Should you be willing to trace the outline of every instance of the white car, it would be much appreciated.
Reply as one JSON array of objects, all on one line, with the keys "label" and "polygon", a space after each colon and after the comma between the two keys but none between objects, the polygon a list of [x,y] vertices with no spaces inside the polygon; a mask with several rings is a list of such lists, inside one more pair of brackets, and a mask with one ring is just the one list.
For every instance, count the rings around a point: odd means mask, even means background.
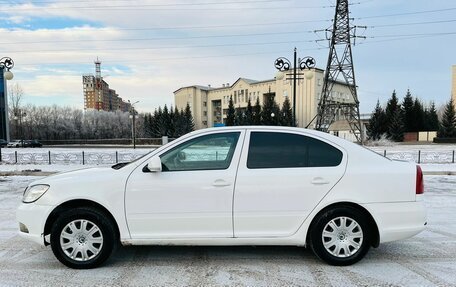
[{"label": "white car", "polygon": [[427,223],[423,198],[423,178],[420,166],[407,162],[392,161],[362,147],[325,133],[297,128],[244,126],[246,127],[214,128],[195,131],[165,145],[130,163],[104,167],[83,169],[51,176],[31,183],[26,189],[17,212],[21,235],[43,245],[50,245],[56,257],[64,264],[73,268],[92,268],[98,266],[108,258],[117,244],[130,245],[289,245],[310,247],[319,258],[332,265],[350,265],[363,258],[371,246],[376,247],[381,243],[408,238],[422,231]]}]

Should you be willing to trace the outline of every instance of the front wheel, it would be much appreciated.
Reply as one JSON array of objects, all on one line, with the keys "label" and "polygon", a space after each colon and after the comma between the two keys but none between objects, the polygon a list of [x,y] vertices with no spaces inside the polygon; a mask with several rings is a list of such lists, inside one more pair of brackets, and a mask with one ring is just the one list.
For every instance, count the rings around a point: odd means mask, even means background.
[{"label": "front wheel", "polygon": [[321,214],[316,218],[311,227],[310,232],[310,246],[314,253],[321,259],[331,265],[342,266],[350,265],[356,263],[364,257],[370,248],[370,235],[368,222],[365,215],[358,210],[348,207],[337,207]]},{"label": "front wheel", "polygon": [[113,251],[116,238],[117,240],[115,229],[112,222],[104,213],[92,208],[76,208],[60,215],[54,224],[51,233],[51,246],[54,254],[59,261],[70,268],[81,269],[87,269],[97,267],[107,260]]}]

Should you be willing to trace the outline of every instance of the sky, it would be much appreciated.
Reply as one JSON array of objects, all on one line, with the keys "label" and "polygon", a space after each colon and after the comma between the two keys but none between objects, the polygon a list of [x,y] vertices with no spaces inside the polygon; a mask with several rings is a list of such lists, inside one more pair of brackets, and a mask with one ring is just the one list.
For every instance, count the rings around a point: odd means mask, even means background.
[{"label": "sky", "polygon": [[[318,68],[325,69],[329,51],[325,33],[315,31],[330,28],[336,0],[108,0],[67,0],[63,1],[45,0],[30,1],[18,0],[0,0],[0,57],[12,57],[16,65],[12,71],[16,77],[7,85],[19,84],[24,91],[24,102],[39,105],[59,105],[83,108],[82,74],[94,74],[94,60],[98,57],[102,62],[102,74],[111,87],[125,100],[139,101],[136,107],[141,112],[152,112],[159,106],[172,105],[174,100],[173,92],[183,86],[202,85],[220,86],[225,83],[233,83],[240,77],[258,80],[272,79],[275,75],[274,60],[279,57],[292,58],[294,46],[298,49],[298,57],[312,56],[316,59]],[[358,26],[357,34],[366,38],[357,38],[353,49],[353,58],[361,113],[371,113],[378,99],[384,105],[394,89],[401,99],[407,90],[427,104],[433,100],[439,107],[451,98],[451,66],[456,64],[456,2],[446,0],[350,0],[350,10],[353,24]]]}]

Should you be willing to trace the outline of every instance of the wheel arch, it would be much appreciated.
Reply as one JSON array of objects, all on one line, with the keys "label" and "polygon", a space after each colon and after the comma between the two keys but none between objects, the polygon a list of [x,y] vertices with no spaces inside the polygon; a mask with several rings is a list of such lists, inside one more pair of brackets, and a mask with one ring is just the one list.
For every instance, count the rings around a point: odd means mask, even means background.
[{"label": "wheel arch", "polygon": [[308,245],[310,237],[310,233],[318,217],[323,213],[333,208],[338,207],[347,207],[355,209],[361,212],[366,215],[370,223],[370,231],[372,232],[371,245],[373,247],[378,247],[380,242],[380,235],[378,226],[375,220],[372,215],[367,209],[360,205],[356,203],[350,202],[336,202],[338,203],[333,203],[321,209],[313,218],[311,222],[307,231],[306,238],[306,245]]},{"label": "wheel arch", "polygon": [[[59,215],[68,210],[74,208],[85,207],[89,207],[94,208],[100,211],[105,214],[115,227],[116,234],[116,238],[119,239],[120,237],[120,230],[117,222],[111,212],[102,205],[98,203],[91,200],[83,199],[75,199],[63,203],[54,208],[47,218],[46,221],[43,234],[45,236],[51,233],[51,229],[54,222],[55,222]],[[44,240],[45,246],[51,244],[45,240]]]}]

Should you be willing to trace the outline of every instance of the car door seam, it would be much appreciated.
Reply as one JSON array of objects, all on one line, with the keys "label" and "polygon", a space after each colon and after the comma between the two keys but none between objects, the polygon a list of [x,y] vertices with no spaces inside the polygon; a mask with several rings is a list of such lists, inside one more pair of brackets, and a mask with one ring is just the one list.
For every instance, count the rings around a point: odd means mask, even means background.
[{"label": "car door seam", "polygon": [[244,149],[245,141],[247,134],[247,129],[244,129],[244,134],[241,146],[241,151],[240,149],[239,157],[236,169],[234,181],[233,185],[232,202],[232,212],[231,210],[232,218],[232,237],[235,238],[235,231],[234,212],[234,207],[235,199],[236,187],[237,177],[241,160]]}]

